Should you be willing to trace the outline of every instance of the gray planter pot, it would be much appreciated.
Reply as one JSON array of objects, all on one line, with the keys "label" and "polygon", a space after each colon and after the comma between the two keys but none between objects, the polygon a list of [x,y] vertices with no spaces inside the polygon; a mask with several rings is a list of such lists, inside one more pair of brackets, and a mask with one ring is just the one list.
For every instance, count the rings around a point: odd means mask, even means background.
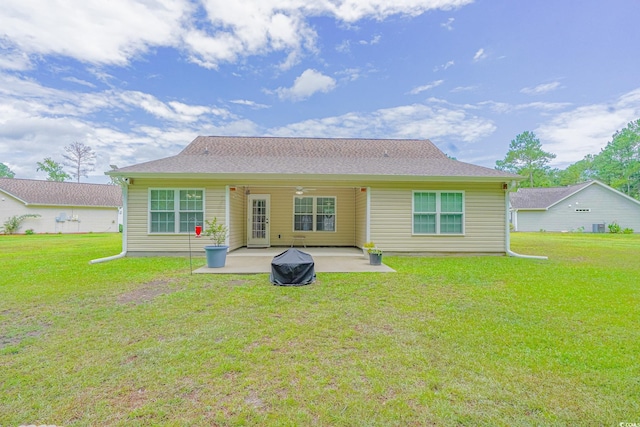
[{"label": "gray planter pot", "polygon": [[204,248],[206,253],[207,263],[207,268],[220,268],[225,266],[228,246],[224,246],[206,245]]},{"label": "gray planter pot", "polygon": [[381,265],[382,255],[382,254],[369,253],[369,257],[370,265]]}]

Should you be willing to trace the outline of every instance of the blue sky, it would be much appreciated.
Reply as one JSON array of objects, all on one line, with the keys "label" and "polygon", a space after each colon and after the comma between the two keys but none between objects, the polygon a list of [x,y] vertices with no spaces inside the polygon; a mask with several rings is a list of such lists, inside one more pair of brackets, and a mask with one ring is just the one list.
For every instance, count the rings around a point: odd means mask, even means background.
[{"label": "blue sky", "polygon": [[122,166],[174,155],[198,135],[228,135],[391,138],[428,138],[448,154],[463,161],[491,167],[506,154],[510,141],[523,131],[535,131],[545,149],[558,155],[553,165],[562,168],[604,148],[614,132],[640,116],[640,59],[638,55],[640,3],[636,0],[585,1],[430,0],[109,0],[64,1],[4,0],[0,12],[0,159],[21,178],[46,178],[35,166],[47,156],[62,162],[63,148],[76,140],[92,147],[98,155],[96,169],[85,182],[108,182],[103,173],[112,164]]}]

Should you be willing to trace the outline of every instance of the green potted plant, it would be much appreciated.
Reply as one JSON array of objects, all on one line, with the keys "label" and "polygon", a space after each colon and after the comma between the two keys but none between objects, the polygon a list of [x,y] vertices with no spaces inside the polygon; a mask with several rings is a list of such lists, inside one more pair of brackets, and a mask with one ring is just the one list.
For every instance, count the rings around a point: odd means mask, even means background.
[{"label": "green potted plant", "polygon": [[214,245],[205,245],[204,247],[207,259],[207,267],[212,268],[217,268],[224,267],[226,260],[226,255],[229,247],[225,244],[228,233],[228,228],[224,225],[218,222],[217,218],[214,217],[211,221],[205,219],[205,226],[203,232],[207,236],[213,241]]},{"label": "green potted plant", "polygon": [[373,265],[381,265],[382,257],[382,250],[375,248],[373,248],[368,250],[370,264]]},{"label": "green potted plant", "polygon": [[369,250],[376,248],[375,243],[370,241],[363,244],[362,248],[363,254],[366,259],[369,259]]}]

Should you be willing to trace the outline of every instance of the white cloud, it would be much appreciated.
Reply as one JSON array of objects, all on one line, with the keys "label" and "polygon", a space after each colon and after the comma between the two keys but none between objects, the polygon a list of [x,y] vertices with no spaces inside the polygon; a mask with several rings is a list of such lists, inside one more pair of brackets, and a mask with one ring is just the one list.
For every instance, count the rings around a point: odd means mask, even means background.
[{"label": "white cloud", "polygon": [[557,81],[549,83],[541,84],[534,87],[526,87],[520,90],[520,92],[530,95],[537,95],[546,93],[560,88],[561,83]]},{"label": "white cloud", "polygon": [[240,99],[235,99],[237,100],[230,100],[229,102],[239,105],[242,105],[247,106],[254,109],[263,109],[270,108],[270,106],[269,105],[257,103],[253,101]]},{"label": "white cloud", "polygon": [[[46,157],[60,159],[63,147],[74,141],[81,141],[92,147],[100,157],[100,164],[93,173],[93,182],[107,182],[102,172],[108,169],[109,162],[121,166],[173,155],[200,133],[245,135],[258,133],[258,127],[250,121],[233,115],[223,108],[203,105],[191,105],[171,100],[164,101],[144,92],[109,89],[105,91],[84,92],[59,90],[43,86],[33,81],[0,73],[0,158],[11,158],[18,178],[46,178],[35,170],[36,163]],[[100,118],[104,115],[128,117],[126,121],[108,125]]]},{"label": "white cloud", "polygon": [[294,101],[302,100],[307,98],[318,92],[326,93],[332,91],[336,85],[336,80],[313,69],[307,69],[295,80],[293,86],[289,88],[278,88],[275,91],[281,99],[290,99]]},{"label": "white cloud", "polygon": [[437,80],[425,85],[413,88],[408,94],[415,95],[425,91],[429,90],[441,85],[444,81],[445,80]]},{"label": "white cloud", "polygon": [[92,83],[75,77],[64,77],[62,80],[74,83],[88,87],[93,88],[97,87]]},{"label": "white cloud", "polygon": [[445,22],[440,24],[440,26],[450,31],[454,30],[453,29],[453,25],[452,25],[455,20],[454,18],[450,18]]},{"label": "white cloud", "polygon": [[449,68],[455,64],[454,60],[450,60],[444,64],[434,67],[434,70],[432,71],[436,72],[440,70],[445,70]]},{"label": "white cloud", "polygon": [[581,106],[556,116],[548,122],[538,127],[535,132],[543,143],[544,149],[556,154],[555,164],[567,164],[576,162],[588,154],[597,154],[611,139],[615,131],[622,129],[631,121],[640,117],[640,88],[621,96],[610,103]]},{"label": "white cloud", "polygon": [[484,59],[488,56],[487,55],[485,52],[484,48],[480,48],[474,55],[473,60],[476,62]]},{"label": "white cloud", "polygon": [[[398,3],[385,0],[353,0],[310,2],[299,0],[144,0],[84,0],[80,3],[61,0],[35,1],[19,0],[4,0],[0,12],[0,27],[3,33],[2,56],[0,67],[7,69],[23,69],[28,66],[30,59],[18,56],[8,57],[8,53],[18,50],[29,55],[56,55],[70,57],[85,63],[125,65],[138,56],[156,47],[172,47],[186,52],[188,59],[206,68],[217,68],[221,63],[232,62],[248,56],[280,52],[286,55],[280,67],[286,69],[298,63],[303,54],[316,52],[316,33],[311,22],[313,18],[328,16],[343,24],[350,24],[363,19],[383,20],[393,15],[416,16],[432,10],[451,10],[469,4],[473,0],[404,0]],[[368,44],[378,43],[381,36],[375,36]]]},{"label": "white cloud", "polygon": [[452,139],[472,143],[494,132],[496,128],[495,124],[487,119],[471,115],[463,108],[450,108],[439,106],[432,106],[421,104],[412,104],[398,107],[377,110],[370,113],[349,113],[344,115],[304,121],[269,130],[269,134],[281,136],[297,136],[320,135],[331,137],[363,137],[386,138],[429,138],[435,141],[441,138]]},{"label": "white cloud", "polygon": [[476,85],[472,85],[470,86],[460,86],[453,88],[450,92],[454,93],[465,92],[474,91],[478,89],[480,87]]},{"label": "white cloud", "polygon": [[85,0],[81,2],[71,2],[60,0],[49,0],[45,2],[18,0],[4,0],[0,13],[0,22],[5,42],[29,54],[58,55],[72,57],[88,63],[124,65],[133,57],[145,51],[152,46],[172,46],[177,43],[184,14],[190,10],[187,0],[153,0],[149,1],[113,0],[107,2],[100,0]]},{"label": "white cloud", "polygon": [[488,106],[493,111],[500,114],[511,113],[517,111],[530,109],[544,111],[544,112],[560,110],[571,106],[571,103],[534,102],[521,104],[512,104],[503,102],[489,101],[485,101],[478,103],[478,106]]},{"label": "white cloud", "polygon": [[370,40],[361,40],[360,39],[359,44],[364,45],[374,45],[379,43],[381,39],[381,37],[380,35],[376,35]]},{"label": "white cloud", "polygon": [[23,52],[13,51],[10,49],[5,49],[3,53],[2,45],[0,39],[0,70],[21,71],[29,70],[32,66],[31,62],[27,54]]},{"label": "white cloud", "polygon": [[342,42],[335,47],[335,50],[341,53],[349,53],[351,49],[351,42],[348,40],[343,40]]}]

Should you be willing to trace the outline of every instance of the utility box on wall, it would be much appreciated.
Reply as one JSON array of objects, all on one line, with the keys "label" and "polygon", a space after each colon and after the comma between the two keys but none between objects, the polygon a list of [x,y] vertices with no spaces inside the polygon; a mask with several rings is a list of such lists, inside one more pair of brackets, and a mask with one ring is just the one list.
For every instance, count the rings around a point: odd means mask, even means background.
[{"label": "utility box on wall", "polygon": [[604,233],[605,231],[605,224],[603,223],[601,224],[592,224],[592,232],[595,233]]}]

